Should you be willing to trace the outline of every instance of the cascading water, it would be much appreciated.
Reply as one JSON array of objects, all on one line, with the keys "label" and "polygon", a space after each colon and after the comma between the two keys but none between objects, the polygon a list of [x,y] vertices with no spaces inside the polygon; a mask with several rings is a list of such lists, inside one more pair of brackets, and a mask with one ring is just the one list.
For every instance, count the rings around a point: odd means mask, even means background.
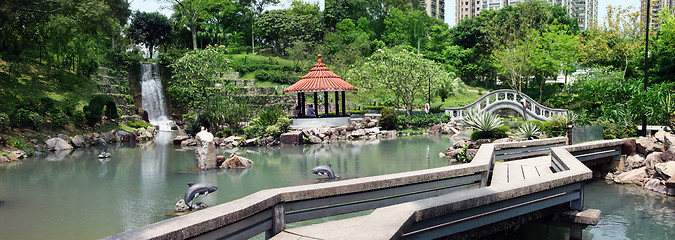
[{"label": "cascading water", "polygon": [[155,63],[141,63],[143,73],[141,82],[142,98],[142,107],[148,114],[148,119],[152,125],[159,125],[159,130],[164,131],[170,131],[172,123],[166,115],[166,109],[164,105],[164,98],[162,90],[162,86],[157,64]]}]

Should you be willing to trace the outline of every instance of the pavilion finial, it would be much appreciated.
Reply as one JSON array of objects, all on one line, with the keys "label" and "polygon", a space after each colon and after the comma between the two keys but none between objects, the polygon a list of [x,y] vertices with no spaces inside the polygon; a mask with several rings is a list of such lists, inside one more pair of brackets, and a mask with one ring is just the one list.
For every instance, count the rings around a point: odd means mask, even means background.
[{"label": "pavilion finial", "polygon": [[318,63],[322,63],[322,60],[321,59],[322,55],[320,54],[318,54]]}]

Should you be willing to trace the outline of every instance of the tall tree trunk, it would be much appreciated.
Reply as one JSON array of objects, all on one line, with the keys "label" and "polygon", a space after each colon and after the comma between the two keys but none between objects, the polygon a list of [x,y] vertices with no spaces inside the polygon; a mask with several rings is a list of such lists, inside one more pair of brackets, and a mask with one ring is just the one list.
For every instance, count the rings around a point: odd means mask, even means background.
[{"label": "tall tree trunk", "polygon": [[196,31],[196,24],[191,24],[190,28],[191,30],[192,40],[193,50],[196,49],[197,49]]}]

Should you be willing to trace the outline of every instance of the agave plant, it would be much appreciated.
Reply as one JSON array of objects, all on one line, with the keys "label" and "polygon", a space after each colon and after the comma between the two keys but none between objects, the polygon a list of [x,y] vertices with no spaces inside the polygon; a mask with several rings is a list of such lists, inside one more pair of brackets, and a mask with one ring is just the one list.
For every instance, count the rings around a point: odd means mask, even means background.
[{"label": "agave plant", "polygon": [[482,112],[478,112],[477,110],[473,109],[468,112],[467,116],[463,120],[465,124],[474,128],[479,131],[486,132],[491,131],[503,125],[501,118],[494,114],[490,113],[486,111]]},{"label": "agave plant", "polygon": [[541,132],[539,127],[533,123],[526,123],[522,125],[521,125],[518,130],[519,131],[519,135],[524,138],[529,140],[534,139],[541,135]]}]

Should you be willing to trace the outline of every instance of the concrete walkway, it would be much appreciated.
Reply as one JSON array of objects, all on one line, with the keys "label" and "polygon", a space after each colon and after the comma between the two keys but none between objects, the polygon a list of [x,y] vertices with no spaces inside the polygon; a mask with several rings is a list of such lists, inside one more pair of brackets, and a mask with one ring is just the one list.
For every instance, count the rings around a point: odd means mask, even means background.
[{"label": "concrete walkway", "polygon": [[551,169],[551,156],[541,156],[543,157],[538,157],[505,162],[496,162],[494,166],[492,178],[490,185],[493,186],[522,181],[526,179],[531,178],[549,175],[553,173]]},{"label": "concrete walkway", "polygon": [[273,240],[305,240],[328,239],[345,239],[357,226],[361,225],[368,216],[355,217],[318,224],[295,228],[291,229],[287,229],[271,238]]}]

